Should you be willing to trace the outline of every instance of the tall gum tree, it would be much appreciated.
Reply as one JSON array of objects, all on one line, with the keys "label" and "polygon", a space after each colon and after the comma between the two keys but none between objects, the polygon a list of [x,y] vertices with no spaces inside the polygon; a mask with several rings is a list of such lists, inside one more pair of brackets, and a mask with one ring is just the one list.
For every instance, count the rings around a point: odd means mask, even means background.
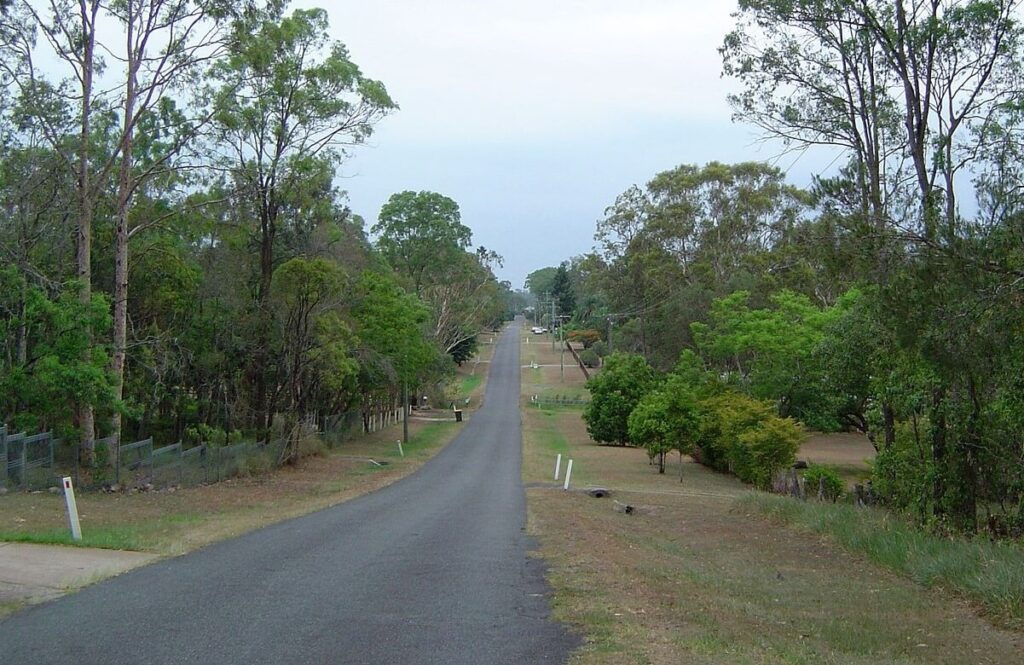
[{"label": "tall gum tree", "polygon": [[376,122],[397,107],[381,82],[365,77],[342,44],[328,38],[328,16],[324,9],[296,10],[286,17],[282,3],[275,3],[264,11],[252,12],[236,25],[234,53],[213,69],[214,84],[210,91],[215,113],[215,140],[223,157],[222,167],[231,174],[239,205],[255,218],[259,260],[254,301],[257,324],[250,368],[256,427],[268,429],[273,415],[268,404],[266,370],[272,314],[269,303],[276,261],[275,242],[288,199],[302,189],[309,162],[323,159],[337,166],[346,155],[346,149],[366,141]]},{"label": "tall gum tree", "polygon": [[[934,475],[932,503],[937,517],[948,515],[972,529],[976,518],[976,456],[984,394],[977,387],[986,374],[970,335],[952,334],[955,323],[980,320],[977,308],[951,312],[961,300],[960,275],[979,270],[997,272],[1003,268],[976,247],[975,237],[989,232],[961,212],[957,192],[972,182],[1001,151],[999,144],[1020,134],[999,124],[1021,121],[1005,111],[1019,107],[1022,50],[1020,0],[794,0],[742,0],[737,16],[738,26],[722,47],[726,73],[744,83],[744,93],[735,99],[739,116],[759,122],[769,135],[803,148],[823,142],[848,150],[868,178],[859,185],[869,213],[878,217],[875,235],[889,235],[909,253],[898,284],[892,284],[884,243],[878,257],[888,326],[899,333],[900,344],[931,369],[934,379],[928,387],[931,454],[939,471]],[[849,86],[851,70],[871,74],[870,85]],[[871,150],[868,141],[876,127],[889,149]],[[1003,288],[1014,290],[1021,274],[1009,274]],[[891,444],[893,413],[886,413],[886,440]],[[877,192],[889,193],[879,209]]]},{"label": "tall gum tree", "polygon": [[[113,162],[104,169],[95,166],[94,116],[97,105],[101,103],[94,88],[97,74],[105,65],[97,53],[97,25],[102,6],[99,0],[50,0],[46,3],[34,3],[22,0],[8,7],[1,17],[4,50],[0,62],[7,80],[15,86],[23,108],[32,115],[47,141],[60,157],[61,166],[74,178],[75,273],[78,283],[78,297],[83,309],[92,302],[92,235],[98,200]],[[94,461],[95,419],[93,405],[84,399],[76,408],[75,420],[79,430],[80,457],[87,463]],[[40,57],[53,59],[60,65],[64,78],[54,82],[47,80],[37,62]],[[82,361],[88,364],[92,355],[94,331],[89,328]]]},{"label": "tall gum tree", "polygon": [[[123,66],[123,84],[119,90],[120,129],[117,139],[117,178],[115,206],[113,315],[111,368],[114,378],[115,400],[123,399],[125,366],[128,340],[129,244],[131,238],[162,221],[162,217],[132,220],[133,200],[140,189],[156,178],[168,183],[186,163],[177,159],[209,119],[209,114],[201,111],[195,116],[186,116],[167,97],[173,91],[183,92],[187,85],[194,82],[204,64],[221,57],[228,43],[227,20],[230,16],[230,6],[222,0],[120,0],[105,7],[124,30],[124,41],[116,56]],[[115,410],[111,429],[119,450],[121,427],[121,410]],[[139,148],[137,134],[145,121],[145,148]]]}]

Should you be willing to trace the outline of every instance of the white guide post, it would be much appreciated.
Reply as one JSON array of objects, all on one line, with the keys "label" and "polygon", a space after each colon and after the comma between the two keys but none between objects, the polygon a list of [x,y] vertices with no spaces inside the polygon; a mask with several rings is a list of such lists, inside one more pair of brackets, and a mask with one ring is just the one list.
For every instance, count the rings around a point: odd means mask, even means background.
[{"label": "white guide post", "polygon": [[559,480],[561,464],[562,456],[561,454],[557,454],[554,476],[554,480]]},{"label": "white guide post", "polygon": [[82,535],[76,501],[71,477],[63,477],[63,485],[71,532],[72,536],[74,540],[82,540]]},{"label": "white guide post", "polygon": [[569,459],[566,470],[565,481],[564,480],[563,490],[569,490],[571,476],[573,465],[573,460]]},{"label": "white guide post", "polygon": [[398,440],[397,443],[401,458],[402,457],[404,457],[404,453],[401,440]]}]

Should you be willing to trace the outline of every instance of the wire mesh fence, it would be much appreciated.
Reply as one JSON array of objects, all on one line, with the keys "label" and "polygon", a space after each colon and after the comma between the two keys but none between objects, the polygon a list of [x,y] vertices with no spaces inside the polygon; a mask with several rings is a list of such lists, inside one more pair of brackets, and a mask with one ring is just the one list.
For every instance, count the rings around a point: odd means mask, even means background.
[{"label": "wire mesh fence", "polygon": [[590,400],[574,396],[566,395],[546,396],[532,395],[530,401],[530,403],[538,407],[582,407],[589,404]]},{"label": "wire mesh fence", "polygon": [[40,486],[47,486],[54,477],[55,461],[55,447],[60,443],[54,439],[52,432],[48,432],[29,435],[24,432],[9,434],[6,427],[0,427],[0,468],[3,472],[0,476],[0,487],[15,489],[29,489]]},{"label": "wire mesh fence", "polygon": [[[8,427],[0,425],[0,487],[12,490],[37,490],[58,487],[62,476],[71,476],[79,489],[159,489],[175,486],[189,486],[217,482],[237,476],[266,472],[282,464],[288,440],[284,437],[265,442],[248,441],[229,444],[202,443],[191,445],[181,442],[157,447],[152,438],[117,446],[115,437],[95,440],[93,450],[94,463],[85,467],[80,461],[76,442],[63,444],[49,432],[30,435],[24,432],[10,433]],[[361,412],[354,411],[320,418],[310,436],[315,436],[328,448],[335,448],[363,430],[364,420]]]}]

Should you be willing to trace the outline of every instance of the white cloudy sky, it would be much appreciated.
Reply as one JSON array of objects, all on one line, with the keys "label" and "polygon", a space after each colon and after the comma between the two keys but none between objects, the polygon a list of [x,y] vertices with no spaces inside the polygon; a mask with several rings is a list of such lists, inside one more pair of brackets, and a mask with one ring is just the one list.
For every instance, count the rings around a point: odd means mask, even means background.
[{"label": "white cloudy sky", "polygon": [[[360,148],[344,168],[352,208],[372,223],[389,194],[406,189],[438,191],[457,200],[476,243],[497,251],[506,258],[500,276],[520,288],[526,273],[591,249],[595,222],[619,192],[677,164],[774,158],[775,150],[758,144],[752,128],[732,124],[725,97],[732,83],[721,79],[717,48],[732,24],[733,0],[521,0],[504,3],[463,0],[323,0],[300,3],[329,9],[333,34],[348,45],[353,58],[368,76],[382,80],[402,109],[380,124],[369,147]],[[807,181],[800,162],[790,172],[795,182]],[[790,169],[791,157],[778,164]]]}]

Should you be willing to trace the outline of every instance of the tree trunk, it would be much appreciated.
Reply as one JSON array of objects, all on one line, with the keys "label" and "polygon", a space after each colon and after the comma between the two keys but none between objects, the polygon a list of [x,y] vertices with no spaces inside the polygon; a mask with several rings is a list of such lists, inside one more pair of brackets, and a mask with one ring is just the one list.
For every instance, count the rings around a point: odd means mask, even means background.
[{"label": "tree trunk", "polygon": [[[114,257],[115,266],[113,328],[113,349],[111,368],[114,380],[114,397],[117,402],[123,399],[124,376],[126,356],[129,276],[129,216],[134,184],[132,179],[133,161],[133,130],[137,88],[137,61],[132,47],[134,26],[133,13],[133,2],[128,2],[127,28],[128,58],[121,150],[121,162],[119,168]],[[114,440],[114,453],[111,460],[116,464],[119,460],[119,454],[122,419],[121,413],[115,409],[111,423]]]},{"label": "tree trunk", "polygon": [[252,369],[254,384],[254,407],[256,424],[263,432],[264,443],[269,442],[273,416],[268,399],[266,367],[269,360],[269,351],[271,320],[269,301],[273,272],[273,246],[276,228],[273,211],[267,201],[269,194],[263,192],[264,201],[261,206],[260,273],[257,303],[257,337]]},{"label": "tree trunk", "polygon": [[883,417],[884,445],[887,450],[895,444],[895,414],[890,404],[886,403],[882,405]]},{"label": "tree trunk", "polygon": [[[94,213],[94,199],[90,174],[91,99],[93,84],[93,65],[95,41],[95,20],[98,2],[88,9],[83,1],[81,5],[82,33],[82,56],[81,87],[82,95],[78,152],[77,194],[78,212],[76,235],[76,272],[80,285],[79,299],[82,304],[88,306],[91,302],[91,238]],[[95,429],[93,405],[78,403],[76,407],[76,419],[80,430],[79,456],[82,463],[90,467],[95,462]],[[91,328],[85,331],[90,341],[83,360],[90,362],[92,355],[92,332]]]},{"label": "tree trunk", "polygon": [[946,513],[945,502],[947,466],[946,456],[947,426],[943,405],[945,394],[943,389],[939,388],[933,391],[932,398],[932,411],[931,415],[932,425],[932,456],[935,469],[932,492],[933,504],[933,514],[937,517],[943,517]]},{"label": "tree trunk", "polygon": [[18,305],[19,313],[19,322],[15,332],[16,336],[16,354],[14,360],[16,366],[23,367],[27,362],[28,331],[26,318],[27,312],[26,299],[27,293],[27,285],[24,284],[20,301]]}]

